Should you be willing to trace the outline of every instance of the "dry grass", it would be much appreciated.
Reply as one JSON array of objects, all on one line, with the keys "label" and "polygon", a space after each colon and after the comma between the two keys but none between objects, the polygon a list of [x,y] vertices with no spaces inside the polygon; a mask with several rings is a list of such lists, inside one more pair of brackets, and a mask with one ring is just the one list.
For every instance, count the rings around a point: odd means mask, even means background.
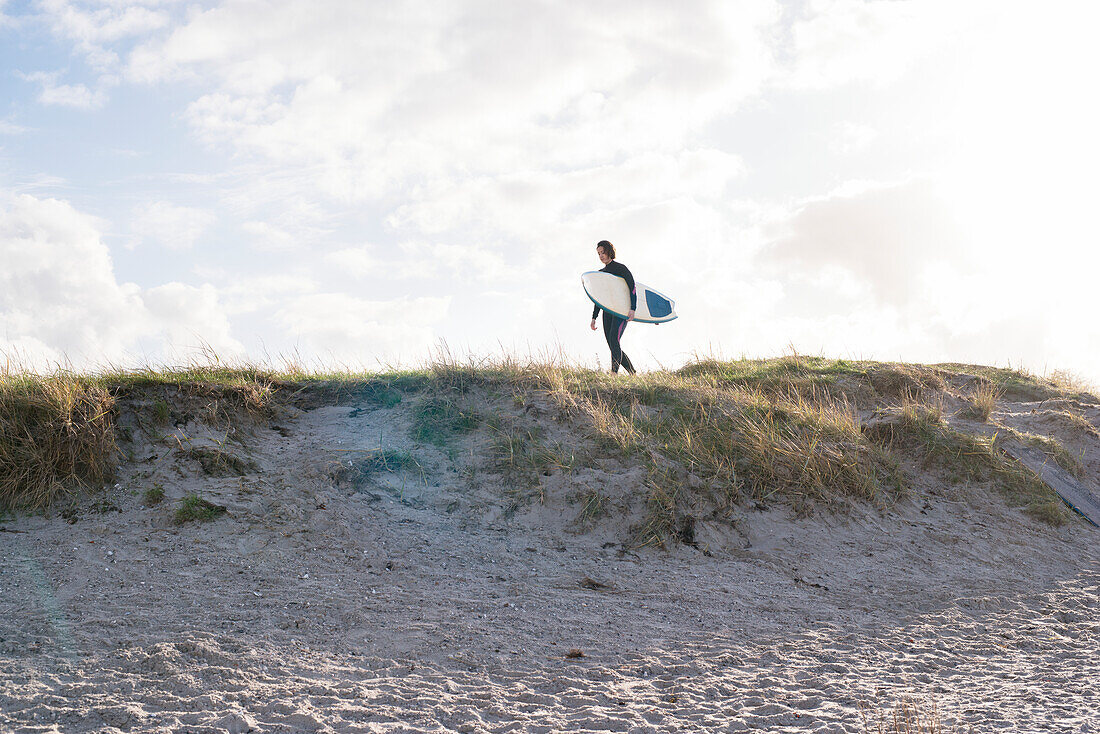
[{"label": "dry grass", "polygon": [[112,476],[117,451],[113,423],[113,398],[104,387],[65,373],[44,377],[34,375],[0,373],[0,509],[41,509],[54,503],[60,498],[81,490],[99,487]]},{"label": "dry grass", "polygon": [[537,427],[523,428],[512,425],[504,425],[494,421],[490,428],[493,432],[494,438],[490,446],[489,469],[500,475],[504,481],[505,493],[511,498],[514,508],[534,499],[540,503],[546,500],[543,478],[556,473],[567,473],[573,471],[577,458],[568,448],[560,445],[549,445],[543,440],[541,432]]},{"label": "dry grass", "polygon": [[587,525],[593,523],[608,512],[608,508],[606,504],[606,498],[596,489],[589,489],[579,495],[578,502],[581,507],[577,520],[580,525]]},{"label": "dry grass", "polygon": [[969,403],[963,411],[963,415],[981,422],[988,422],[996,406],[996,402],[1001,396],[1001,390],[992,382],[985,380],[980,380],[969,399]]},{"label": "dry grass", "polygon": [[603,449],[629,455],[635,453],[658,454],[722,490],[727,498],[744,496],[762,499],[777,495],[800,495],[827,503],[848,496],[874,501],[899,490],[897,472],[882,452],[864,440],[854,410],[844,401],[819,392],[817,399],[807,399],[795,388],[783,396],[735,383],[713,386],[704,381],[661,373],[623,383],[609,383],[558,389],[569,414],[582,418]]},{"label": "dry grass", "polygon": [[1068,370],[1054,370],[1050,376],[1050,382],[1056,387],[1068,394],[1097,394],[1097,387],[1085,379],[1073,372]]},{"label": "dry grass", "polygon": [[1007,456],[999,445],[1001,434],[988,436],[963,432],[952,427],[945,421],[942,406],[910,401],[883,421],[869,426],[865,431],[865,435],[891,450],[918,454],[927,470],[940,472],[948,481],[955,483],[990,483],[1009,503],[1035,518],[1056,526],[1063,524],[1069,519],[1060,500],[1035,474]]},{"label": "dry grass", "polygon": [[394,473],[402,471],[417,471],[423,476],[423,469],[412,454],[402,451],[378,449],[373,450],[349,452],[342,455],[341,459],[335,462],[329,470],[329,476],[337,486],[348,486],[356,490],[360,489],[375,475],[382,472]]},{"label": "dry grass", "polygon": [[[0,507],[44,507],[66,492],[98,486],[109,477],[115,454],[114,405],[143,414],[148,425],[199,419],[212,424],[268,415],[281,401],[306,407],[347,402],[390,408],[414,394],[412,437],[452,452],[454,439],[478,430],[489,434],[491,468],[505,477],[515,495],[543,497],[543,477],[610,455],[647,466],[646,500],[650,513],[637,532],[641,543],[689,537],[691,518],[727,514],[737,503],[781,501],[808,515],[820,507],[838,509],[855,500],[886,507],[905,492],[906,480],[897,460],[918,449],[923,461],[957,482],[993,482],[1014,503],[1055,524],[1061,515],[1044,486],[1005,458],[993,439],[960,431],[948,424],[936,399],[948,383],[979,379],[967,411],[987,422],[999,398],[1064,396],[1078,386],[1010,370],[962,365],[911,365],[825,359],[794,354],[767,360],[700,359],[677,370],[618,377],[569,365],[559,354],[537,360],[458,358],[444,347],[421,369],[369,373],[307,371],[297,363],[278,370],[220,362],[167,369],[119,370],[95,376],[3,374],[0,380]],[[548,445],[536,427],[545,411],[582,435],[573,446]],[[482,410],[511,396],[514,408],[533,412],[535,420],[505,421]],[[583,523],[609,510],[599,492],[577,496]],[[211,471],[241,473],[254,467],[208,456]],[[872,408],[884,410],[890,419],[863,426],[859,414]]]},{"label": "dry grass", "polygon": [[943,725],[940,713],[935,703],[928,705],[912,700],[903,700],[891,710],[875,710],[864,704],[860,704],[860,711],[865,734],[961,734],[962,730],[954,727],[947,728]]},{"label": "dry grass", "polygon": [[855,499],[887,505],[903,492],[903,480],[896,463],[881,448],[863,438],[858,417],[832,378],[859,373],[850,365],[807,364],[786,357],[778,363],[728,364],[711,361],[687,367],[676,373],[651,373],[624,379],[570,370],[540,371],[537,387],[564,415],[584,428],[597,452],[645,462],[649,472],[645,486],[648,515],[635,534],[638,545],[664,542],[666,537],[690,537],[690,519],[701,513],[723,515],[739,501],[782,499],[808,515],[820,504],[835,508]]}]

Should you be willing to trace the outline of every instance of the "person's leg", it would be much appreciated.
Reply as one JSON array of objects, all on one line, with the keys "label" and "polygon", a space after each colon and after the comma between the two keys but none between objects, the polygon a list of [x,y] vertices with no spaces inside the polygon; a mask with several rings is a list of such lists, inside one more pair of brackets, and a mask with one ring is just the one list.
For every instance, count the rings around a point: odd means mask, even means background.
[{"label": "person's leg", "polygon": [[606,339],[611,352],[611,371],[617,374],[622,358],[622,353],[619,341],[619,335],[620,333],[619,324],[622,320],[617,317],[610,314],[605,310],[603,314],[603,326]]},{"label": "person's leg", "polygon": [[635,370],[629,358],[621,348],[621,339],[627,324],[627,320],[619,320],[619,324],[616,342],[619,348],[620,360],[621,365],[632,375],[635,374]]}]

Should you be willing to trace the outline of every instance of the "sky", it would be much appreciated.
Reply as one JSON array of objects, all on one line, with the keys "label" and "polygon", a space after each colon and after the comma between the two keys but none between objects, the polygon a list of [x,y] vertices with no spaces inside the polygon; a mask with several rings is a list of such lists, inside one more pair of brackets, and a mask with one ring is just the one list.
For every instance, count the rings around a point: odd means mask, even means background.
[{"label": "sky", "polygon": [[1100,6],[1091,2],[976,0],[498,1],[0,0],[0,351],[11,362],[36,369],[179,364],[213,351],[222,358],[357,369],[419,364],[444,343],[458,355],[562,356],[590,367],[610,363],[602,333],[588,330],[591,307],[578,276],[600,267],[594,244],[609,239],[636,279],[673,297],[680,319],[663,325],[630,325],[623,346],[640,369],[673,368],[698,356],[763,357],[796,352],[837,358],[997,364],[1044,374],[1058,369],[1100,384],[1099,251],[1095,214],[1100,196],[1100,109],[1095,92]]}]

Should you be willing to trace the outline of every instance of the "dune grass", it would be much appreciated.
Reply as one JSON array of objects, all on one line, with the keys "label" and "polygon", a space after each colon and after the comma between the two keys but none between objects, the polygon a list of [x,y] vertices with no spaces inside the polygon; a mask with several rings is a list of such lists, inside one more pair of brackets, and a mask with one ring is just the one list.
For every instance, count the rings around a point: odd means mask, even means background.
[{"label": "dune grass", "polygon": [[996,406],[997,401],[1001,398],[1002,389],[992,382],[987,380],[981,380],[978,384],[969,398],[968,404],[962,411],[964,416],[984,423],[989,421]]},{"label": "dune grass", "polygon": [[114,402],[110,393],[100,385],[67,373],[44,377],[28,374],[0,373],[0,509],[39,509],[55,503],[62,497],[84,489],[93,489],[107,481],[113,474],[117,454],[113,417]]},{"label": "dune grass", "polygon": [[967,433],[950,426],[945,419],[942,408],[938,405],[911,401],[904,404],[891,420],[873,425],[865,434],[889,448],[917,450],[920,454],[925,467],[940,471],[950,483],[972,483],[991,482],[1011,506],[1020,507],[1027,514],[1055,526],[1063,524],[1069,519],[1060,500],[1033,472],[1009,457],[998,446],[1003,439],[999,433],[990,436]]},{"label": "dune grass", "polygon": [[[541,497],[541,477],[608,456],[646,466],[645,500],[651,511],[638,536],[650,541],[683,532],[683,519],[704,509],[719,516],[739,503],[783,500],[804,514],[858,500],[886,507],[905,493],[907,483],[896,449],[918,447],[926,459],[960,481],[992,482],[1013,502],[1050,522],[1058,522],[1057,501],[1035,478],[1003,457],[994,440],[953,428],[922,396],[942,394],[950,381],[979,385],[968,400],[974,418],[987,422],[999,398],[1042,399],[1078,395],[1080,386],[1010,370],[969,365],[907,365],[790,355],[775,359],[697,359],[678,370],[644,373],[629,378],[576,367],[559,358],[524,362],[509,356],[498,359],[457,358],[444,348],[423,368],[368,372],[308,370],[294,364],[278,369],[213,361],[181,367],[107,371],[90,375],[0,372],[0,508],[42,508],[66,494],[98,487],[110,477],[117,452],[115,426],[120,403],[142,402],[151,423],[196,419],[214,422],[234,419],[234,412],[263,417],[280,401],[306,407],[328,404],[366,403],[388,409],[412,399],[412,438],[446,449],[461,435],[483,429],[491,439],[489,469],[503,475],[526,496]],[[509,424],[483,412],[486,396],[511,397],[516,406],[544,404],[580,430],[576,446],[546,444],[531,422]],[[899,414],[887,435],[866,429],[859,412],[885,406]],[[583,517],[591,518],[608,510],[601,496],[585,495]]]}]

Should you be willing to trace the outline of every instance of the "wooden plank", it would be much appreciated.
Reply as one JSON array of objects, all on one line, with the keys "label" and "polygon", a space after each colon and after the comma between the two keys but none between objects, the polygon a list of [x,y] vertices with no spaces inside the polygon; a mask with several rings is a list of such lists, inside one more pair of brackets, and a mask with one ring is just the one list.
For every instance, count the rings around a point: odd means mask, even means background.
[{"label": "wooden plank", "polygon": [[1045,484],[1055,492],[1073,509],[1080,514],[1093,526],[1100,527],[1100,496],[1051,460],[1043,452],[1029,447],[1010,445],[1004,447],[1008,453],[1037,474]]}]

